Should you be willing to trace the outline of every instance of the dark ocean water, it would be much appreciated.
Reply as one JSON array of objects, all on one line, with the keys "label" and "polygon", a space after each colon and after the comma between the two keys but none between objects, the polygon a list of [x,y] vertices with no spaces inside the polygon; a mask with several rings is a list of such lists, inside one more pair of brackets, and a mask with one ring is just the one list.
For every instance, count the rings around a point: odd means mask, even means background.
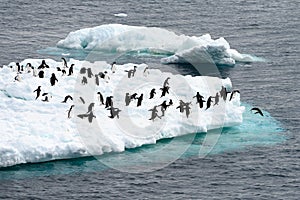
[{"label": "dark ocean water", "polygon": [[[282,1],[234,1],[228,0],[218,1],[125,1],[81,1],[77,0],[60,2],[46,1],[12,1],[2,0],[0,12],[0,65],[29,58],[45,58],[45,55],[38,55],[37,50],[53,47],[71,31],[103,24],[118,23],[139,26],[152,26],[165,28],[180,33],[199,36],[209,32],[214,38],[223,37],[239,52],[252,54],[266,58],[268,62],[245,64],[239,64],[223,71],[232,79],[234,87],[242,91],[241,101],[263,108],[279,121],[285,130],[284,134],[287,139],[282,142],[274,144],[252,145],[239,149],[216,153],[203,158],[193,156],[182,158],[160,170],[148,173],[130,174],[100,166],[93,158],[87,158],[28,165],[22,165],[0,171],[1,176],[5,177],[0,183],[0,199],[100,199],[118,199],[122,198],[135,199],[234,199],[299,199],[300,193],[300,129],[299,116],[300,104],[299,79],[300,75],[299,64],[300,43],[299,6],[298,0]],[[127,18],[117,18],[113,14],[122,12],[129,14]]]}]

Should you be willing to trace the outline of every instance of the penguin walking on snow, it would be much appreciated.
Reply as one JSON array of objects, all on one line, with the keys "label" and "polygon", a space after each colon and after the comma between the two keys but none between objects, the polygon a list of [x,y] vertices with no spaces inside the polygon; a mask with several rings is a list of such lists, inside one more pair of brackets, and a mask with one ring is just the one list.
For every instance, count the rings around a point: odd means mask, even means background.
[{"label": "penguin walking on snow", "polygon": [[54,86],[56,81],[58,82],[58,81],[54,73],[52,73],[52,75],[50,79],[51,86]]}]

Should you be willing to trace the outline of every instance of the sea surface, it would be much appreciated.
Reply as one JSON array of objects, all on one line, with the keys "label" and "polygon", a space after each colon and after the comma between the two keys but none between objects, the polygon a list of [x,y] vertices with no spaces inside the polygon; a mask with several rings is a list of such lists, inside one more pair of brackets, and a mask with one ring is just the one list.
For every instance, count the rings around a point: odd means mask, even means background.
[{"label": "sea surface", "polygon": [[[98,25],[116,23],[139,26],[161,27],[182,34],[199,36],[208,33],[214,38],[224,37],[232,47],[242,53],[246,53],[265,58],[267,62],[239,63],[233,68],[221,69],[221,72],[230,78],[234,86],[241,91],[241,101],[269,112],[278,122],[283,131],[279,134],[260,133],[259,129],[249,130],[252,134],[248,137],[240,133],[235,133],[234,129],[224,130],[215,151],[202,159],[188,151],[186,155],[160,170],[144,173],[131,173],[121,172],[102,165],[92,157],[35,164],[26,164],[0,169],[0,199],[300,199],[300,129],[299,54],[300,39],[299,0],[269,1],[254,0],[250,1],[239,0],[193,1],[184,0],[162,1],[91,1],[67,0],[58,2],[44,0],[40,1],[2,0],[0,12],[0,65],[21,61],[27,58],[42,58],[49,57],[60,61],[60,56],[41,55],[39,51],[49,47],[54,47],[58,41],[65,38],[69,32]],[[169,142],[169,140],[163,140],[157,144],[139,148],[131,151],[146,151]],[[116,13],[126,13],[128,17],[115,17]],[[196,136],[194,144],[203,137],[201,134]],[[246,145],[241,145],[244,140],[251,141]],[[264,135],[260,138],[255,133]]]}]

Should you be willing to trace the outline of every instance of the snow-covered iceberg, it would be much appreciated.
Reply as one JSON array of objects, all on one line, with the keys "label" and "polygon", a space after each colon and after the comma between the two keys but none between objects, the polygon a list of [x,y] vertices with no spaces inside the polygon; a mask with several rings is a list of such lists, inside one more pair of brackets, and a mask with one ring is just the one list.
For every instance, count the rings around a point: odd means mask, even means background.
[{"label": "snow-covered iceberg", "polygon": [[246,54],[242,54],[235,50],[230,48],[229,43],[222,37],[215,40],[208,34],[200,36],[195,36],[179,35],[171,31],[161,28],[151,27],[133,26],[118,24],[108,24],[95,27],[82,29],[72,32],[70,32],[66,38],[57,42],[57,47],[64,48],[94,51],[92,50],[114,52],[122,53],[120,52],[147,50],[148,52],[166,54],[166,58],[162,58],[161,62],[165,64],[188,62],[183,58],[188,54],[195,54],[198,50],[206,51],[215,63],[219,65],[224,65],[233,66],[237,62],[249,62],[262,61],[262,59],[257,57]]},{"label": "snow-covered iceberg", "polygon": [[[200,76],[196,77],[176,75],[158,70],[144,64],[137,65],[133,64],[117,65],[114,74],[111,69],[111,65],[105,62],[98,62],[92,63],[71,59],[67,65],[74,64],[74,74],[70,76],[62,76],[62,72],[57,70],[57,66],[63,70],[63,64],[50,59],[45,60],[50,68],[43,69],[45,78],[33,77],[33,71],[27,73],[26,63],[31,63],[36,69],[41,63],[42,59],[26,59],[19,64],[24,66],[24,71],[19,75],[20,81],[14,79],[17,75],[15,62],[0,68],[0,95],[1,99],[0,106],[1,113],[0,118],[1,135],[0,144],[0,167],[10,166],[22,163],[37,162],[86,156],[91,154],[100,155],[106,152],[120,152],[128,148],[133,148],[148,144],[154,144],[158,140],[164,138],[170,138],[197,132],[204,132],[213,129],[238,125],[243,121],[242,115],[244,111],[244,107],[240,105],[240,97],[237,92],[231,101],[220,99],[218,105],[213,105],[206,110],[206,102],[203,108],[199,108],[194,97],[198,91],[207,100],[209,96],[214,96],[223,86],[229,91],[232,87],[230,79],[221,79],[213,77]],[[98,92],[102,93],[103,97],[113,96],[113,106],[120,109],[119,118],[110,118],[111,112],[100,103]],[[153,106],[161,104],[165,101],[169,104],[171,98],[174,105],[168,107],[163,117],[160,106],[157,113],[162,119],[149,120]],[[141,105],[137,107],[137,99],[132,99],[129,106],[125,105],[125,93],[144,95]],[[77,115],[87,113],[89,105],[94,101],[93,113],[95,117],[90,124],[87,118],[80,119]],[[186,112],[181,113],[178,108],[180,100],[191,103],[191,111],[188,118]],[[168,76],[169,93],[161,98],[161,89]],[[54,86],[50,86],[50,77],[53,72],[58,80]],[[41,96],[36,99],[36,93],[32,92],[41,85]],[[95,75],[107,71],[105,78],[96,79]],[[62,103],[66,95],[70,95],[74,98],[66,103]],[[152,89],[156,89],[155,97],[149,100],[149,94]],[[136,70],[133,77],[128,78],[128,71],[133,70],[136,65]],[[89,77],[83,69],[91,68],[93,74]],[[82,77],[86,77],[88,84],[82,85]],[[72,105],[76,105],[70,113],[70,118],[68,118],[68,111]],[[47,95],[49,102],[42,101]],[[85,100],[84,105],[80,97]],[[66,68],[67,74],[70,68]],[[43,97],[43,93],[49,93]]]}]

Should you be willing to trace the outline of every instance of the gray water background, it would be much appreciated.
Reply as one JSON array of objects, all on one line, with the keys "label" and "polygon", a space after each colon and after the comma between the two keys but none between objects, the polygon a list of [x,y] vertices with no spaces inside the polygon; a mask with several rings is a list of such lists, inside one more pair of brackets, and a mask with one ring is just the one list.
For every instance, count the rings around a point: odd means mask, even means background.
[{"label": "gray water background", "polygon": [[[272,146],[252,147],[243,150],[208,156],[203,159],[196,158],[180,159],[167,167],[155,172],[139,174],[132,174],[124,173],[113,170],[106,170],[98,172],[80,172],[70,175],[53,175],[18,179],[4,180],[0,182],[0,199],[93,199],[118,199],[123,198],[134,199],[236,199],[299,199],[300,193],[300,163],[299,110],[300,106],[299,79],[300,75],[299,64],[300,27],[299,22],[299,1],[295,0],[273,1],[241,1],[224,0],[208,1],[185,1],[181,0],[169,1],[92,1],[66,0],[62,2],[50,1],[15,1],[1,0],[0,19],[0,65],[29,58],[45,58],[36,51],[51,46],[55,46],[56,42],[64,38],[71,31],[103,24],[116,23],[140,26],[149,26],[162,27],[180,33],[199,36],[209,32],[214,38],[223,37],[236,49],[240,52],[252,54],[266,58],[266,63],[239,64],[234,68],[226,70],[235,87],[242,91],[242,101],[262,108],[270,112],[272,116],[279,120],[287,131],[288,138],[286,142]],[[128,18],[117,18],[112,14],[120,12],[128,13]],[[56,168],[55,163],[46,166]]]}]

